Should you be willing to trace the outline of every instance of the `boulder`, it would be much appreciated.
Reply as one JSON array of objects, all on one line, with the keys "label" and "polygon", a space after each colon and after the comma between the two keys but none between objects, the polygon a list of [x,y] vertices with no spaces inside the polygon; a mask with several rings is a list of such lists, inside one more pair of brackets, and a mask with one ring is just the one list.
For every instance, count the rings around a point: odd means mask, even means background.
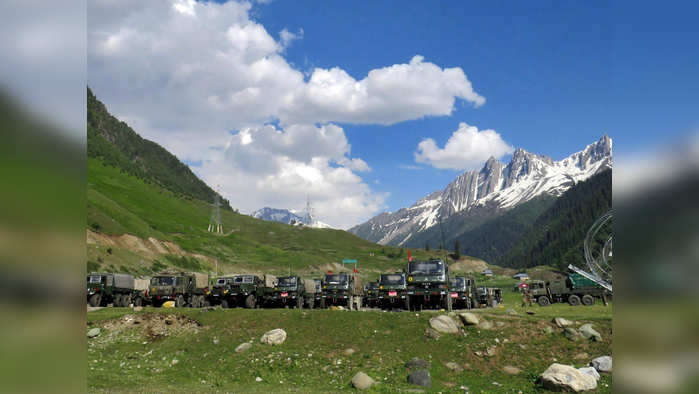
[{"label": "boulder", "polygon": [[556,317],[551,321],[559,327],[562,328],[573,326],[576,323],[574,322],[561,317]]},{"label": "boulder", "polygon": [[287,337],[287,333],[282,329],[275,329],[264,333],[259,342],[272,345],[277,345],[281,344],[285,341]]},{"label": "boulder", "polygon": [[455,372],[459,372],[463,371],[463,367],[460,365],[454,362],[447,362],[445,365],[449,370]]},{"label": "boulder", "polygon": [[592,376],[597,380],[601,379],[600,378],[600,375],[596,369],[592,367],[582,367],[577,369],[584,374],[586,374]]},{"label": "boulder", "polygon": [[494,346],[490,346],[492,347],[488,347],[485,352],[485,355],[489,357],[495,356],[497,352],[497,348]]},{"label": "boulder", "polygon": [[441,333],[455,334],[459,332],[459,328],[454,320],[450,317],[446,315],[441,315],[430,319],[429,323],[432,328]]},{"label": "boulder", "polygon": [[477,327],[480,329],[487,330],[492,330],[494,327],[493,323],[489,321],[483,320],[482,320],[478,323]]},{"label": "boulder", "polygon": [[430,327],[427,327],[425,331],[425,335],[427,338],[431,338],[437,340],[439,339],[441,335],[437,331]]},{"label": "boulder", "polygon": [[238,353],[244,352],[252,347],[252,344],[248,342],[245,342],[236,347],[235,352]]},{"label": "boulder", "polygon": [[459,315],[462,321],[465,325],[476,325],[480,322],[478,316],[472,313],[468,312],[463,312],[465,313],[460,313]]},{"label": "boulder", "polygon": [[595,368],[598,372],[603,373],[612,373],[612,357],[608,356],[602,356],[596,358],[591,361],[590,365]]},{"label": "boulder", "polygon": [[580,392],[590,390],[595,390],[597,387],[597,381],[593,376],[585,374],[572,366],[555,363],[549,366],[547,370],[543,372],[539,378],[540,383],[547,389],[553,391],[565,391]]},{"label": "boulder", "polygon": [[101,331],[101,329],[97,327],[90,329],[87,333],[87,337],[89,338],[93,338],[99,336]]},{"label": "boulder", "polygon": [[369,388],[376,383],[373,379],[363,372],[357,372],[352,379],[351,382],[354,387],[360,390],[364,390]]},{"label": "boulder", "polygon": [[543,331],[548,334],[553,334],[555,332],[554,328],[548,325],[546,325],[545,327],[544,325]]},{"label": "boulder", "polygon": [[430,363],[426,360],[415,357],[406,362],[405,367],[410,369],[414,369],[418,368],[422,369],[426,369],[430,368]]},{"label": "boulder", "polygon": [[504,366],[503,368],[503,372],[509,375],[516,375],[521,373],[521,371],[519,368],[512,366]]},{"label": "boulder", "polygon": [[408,383],[409,383],[425,387],[431,387],[431,377],[429,371],[425,369],[420,369],[415,371],[414,371],[409,374],[407,379]]},{"label": "boulder", "polygon": [[566,338],[570,340],[575,342],[584,339],[584,338],[580,332],[570,327],[566,327],[564,330],[564,334]]},{"label": "boulder", "polygon": [[583,337],[587,339],[591,339],[595,341],[602,341],[602,337],[600,333],[593,329],[592,324],[587,323],[582,326],[581,326],[578,330]]}]

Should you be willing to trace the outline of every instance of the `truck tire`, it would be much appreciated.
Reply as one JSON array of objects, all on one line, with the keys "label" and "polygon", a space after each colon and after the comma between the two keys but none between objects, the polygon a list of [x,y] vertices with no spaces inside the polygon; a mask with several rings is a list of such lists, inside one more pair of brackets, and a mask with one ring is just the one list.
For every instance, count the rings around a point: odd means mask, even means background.
[{"label": "truck tire", "polygon": [[124,306],[123,301],[123,296],[122,294],[118,294],[114,296],[113,305],[115,307],[122,307]]},{"label": "truck tire", "polygon": [[404,308],[406,311],[410,311],[410,307],[411,307],[410,303],[410,299],[409,296],[406,296],[405,300],[404,298]]},{"label": "truck tire", "polygon": [[182,295],[178,295],[176,298],[175,303],[175,307],[180,308],[184,307],[185,305],[185,301],[183,296]]},{"label": "truck tire", "polygon": [[229,308],[229,305],[228,300],[224,299],[221,302],[221,307],[224,308]]},{"label": "truck tire", "polygon": [[322,309],[326,309],[326,302],[325,298],[321,298],[320,303],[320,308]]},{"label": "truck tire", "polygon": [[582,298],[582,304],[585,306],[590,306],[594,305],[595,301],[595,298],[592,296],[588,294],[584,294]]},{"label": "truck tire", "polygon": [[314,309],[315,305],[315,299],[313,298],[311,298],[307,300],[307,305],[308,309]]},{"label": "truck tire", "polygon": [[124,294],[122,297],[122,306],[125,307],[129,307],[132,302],[132,299],[130,294]]},{"label": "truck tire", "polygon": [[571,294],[568,299],[568,303],[572,306],[579,306],[581,302],[580,297],[574,294]]},{"label": "truck tire", "polygon": [[249,309],[251,309],[255,308],[256,304],[256,300],[254,295],[251,294],[247,296],[245,300],[245,307]]},{"label": "truck tire", "polygon": [[89,301],[90,306],[95,307],[96,307],[100,306],[101,300],[101,295],[98,293],[91,295]]},{"label": "truck tire", "polygon": [[297,297],[297,303],[296,308],[300,310],[303,309],[303,305],[304,301],[303,298],[299,297],[298,299]]},{"label": "truck tire", "polygon": [[143,299],[139,296],[138,296],[133,300],[134,306],[139,307],[143,305]]},{"label": "truck tire", "polygon": [[546,296],[540,296],[537,301],[539,305],[543,307],[548,306],[550,305],[550,301],[548,297]]}]

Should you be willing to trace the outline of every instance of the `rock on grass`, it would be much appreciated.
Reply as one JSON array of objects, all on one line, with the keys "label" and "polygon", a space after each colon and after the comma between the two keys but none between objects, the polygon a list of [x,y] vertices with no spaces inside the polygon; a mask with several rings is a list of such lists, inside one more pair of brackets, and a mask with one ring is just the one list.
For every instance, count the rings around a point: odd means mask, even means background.
[{"label": "rock on grass", "polygon": [[429,371],[425,369],[420,369],[415,371],[414,371],[409,374],[407,379],[408,383],[409,383],[425,387],[431,387],[431,377]]},{"label": "rock on grass", "polygon": [[287,333],[282,329],[275,329],[264,333],[259,342],[272,345],[277,345],[281,344],[285,341],[287,337]]},{"label": "rock on grass", "polygon": [[602,356],[596,358],[591,361],[590,365],[595,368],[598,372],[605,373],[612,373],[612,357],[608,356]]},{"label": "rock on grass", "polygon": [[359,372],[355,374],[351,381],[352,385],[356,388],[360,390],[364,390],[369,388],[376,383],[373,379],[363,372]]},{"label": "rock on grass", "polygon": [[89,338],[93,338],[99,336],[101,331],[101,329],[97,327],[90,329],[87,333],[87,337]]},{"label": "rock on grass", "polygon": [[454,320],[450,317],[446,315],[441,315],[430,319],[429,323],[432,328],[441,333],[455,334],[459,332],[459,328]]},{"label": "rock on grass", "polygon": [[597,381],[593,376],[586,374],[571,366],[554,363],[549,366],[547,370],[543,372],[539,378],[539,382],[547,389],[553,391],[566,391],[579,392],[597,389]]}]

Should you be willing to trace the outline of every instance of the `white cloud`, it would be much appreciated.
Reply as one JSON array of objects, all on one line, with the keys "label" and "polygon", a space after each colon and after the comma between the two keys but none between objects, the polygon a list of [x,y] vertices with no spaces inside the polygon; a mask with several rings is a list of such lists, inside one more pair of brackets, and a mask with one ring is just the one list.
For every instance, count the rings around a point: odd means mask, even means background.
[{"label": "white cloud", "polygon": [[308,196],[313,203],[315,213],[320,220],[339,228],[347,228],[366,219],[383,208],[387,195],[372,193],[369,187],[354,171],[366,171],[370,168],[363,160],[350,157],[350,148],[343,129],[331,124],[318,127],[303,125],[294,125],[282,130],[269,125],[255,128],[247,128],[231,136],[223,153],[204,162],[196,170],[209,184],[222,184],[222,193],[233,201],[235,206],[248,213],[265,206],[302,210]]},{"label": "white cloud", "polygon": [[[88,58],[88,82],[93,91],[118,118],[125,119],[140,134],[161,144],[181,159],[204,163],[197,170],[210,185],[222,184],[225,197],[245,212],[267,205],[288,208],[301,207],[308,189],[314,192],[316,209],[334,215],[324,220],[339,227],[369,218],[381,208],[384,197],[373,193],[356,173],[372,170],[363,159],[349,157],[350,146],[342,129],[329,123],[388,124],[425,117],[451,114],[458,99],[480,107],[486,100],[475,91],[462,68],[442,68],[416,55],[408,62],[371,70],[362,79],[356,79],[341,68],[313,69],[309,76],[291,66],[284,57],[285,48],[303,38],[303,29],[295,33],[282,29],[277,40],[259,23],[250,18],[251,3],[230,1],[222,4],[189,0],[96,0],[88,2],[87,54]],[[277,121],[283,130],[261,125]]]},{"label": "white cloud", "polygon": [[415,155],[415,161],[425,163],[441,169],[454,169],[459,170],[476,168],[492,156],[498,158],[513,152],[513,147],[506,143],[497,132],[491,129],[479,131],[476,127],[462,122],[446,143],[443,149],[438,147],[433,138],[426,138],[419,143]]}]

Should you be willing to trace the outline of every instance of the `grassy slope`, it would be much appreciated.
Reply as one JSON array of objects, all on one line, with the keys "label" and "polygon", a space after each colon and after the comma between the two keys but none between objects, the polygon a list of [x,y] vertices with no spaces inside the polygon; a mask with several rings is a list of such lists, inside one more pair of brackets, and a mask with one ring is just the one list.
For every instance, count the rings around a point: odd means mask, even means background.
[{"label": "grassy slope", "polygon": [[[222,209],[221,215],[225,236],[212,235],[206,231],[212,206],[204,202],[180,195],[122,172],[114,167],[104,165],[99,160],[90,158],[88,162],[87,213],[87,226],[93,230],[110,235],[132,234],[142,238],[152,237],[175,242],[187,251],[219,259],[219,271],[227,273],[240,269],[258,270],[282,273],[288,271],[289,265],[294,271],[308,273],[320,272],[308,266],[318,266],[350,258],[359,259],[359,270],[393,270],[405,264],[407,254],[400,255],[399,249],[374,244],[341,230],[318,229],[295,227],[279,223],[263,221]],[[102,268],[148,274],[154,262],[128,250],[112,250],[111,254],[104,249],[90,246],[88,250],[88,259],[93,269],[97,263]],[[438,251],[428,252],[413,250],[413,256],[419,258],[439,255]],[[213,270],[212,266],[202,260],[198,262],[203,270]],[[172,265],[174,261],[158,257],[158,263]]]},{"label": "grassy slope", "polygon": [[[222,392],[332,392],[352,390],[349,383],[355,372],[363,371],[383,383],[372,388],[371,392],[390,392],[417,387],[406,384],[407,372],[403,364],[413,356],[431,360],[432,392],[464,392],[458,388],[465,385],[473,392],[543,392],[534,380],[554,361],[579,367],[591,360],[573,360],[576,353],[587,352],[591,358],[611,352],[611,306],[573,307],[558,304],[545,308],[534,306],[535,315],[506,316],[506,308],[520,311],[520,295],[507,291],[515,281],[501,277],[491,280],[505,287],[505,308],[476,311],[492,321],[504,321],[505,327],[490,331],[467,328],[468,336],[445,335],[437,341],[426,339],[423,334],[428,322],[438,312],[409,313],[278,310],[218,310],[204,313],[198,310],[146,309],[143,313],[167,313],[184,314],[200,322],[205,328],[197,334],[187,334],[150,342],[133,330],[131,336],[124,333],[111,337],[112,333],[104,331],[98,340],[88,342],[88,389],[92,392],[168,391],[189,392],[199,391]],[[541,327],[556,316],[592,323],[604,338],[603,342],[569,342],[560,332],[545,334]],[[88,325],[101,326],[107,320],[131,312],[123,308],[105,308],[88,314]],[[289,335],[285,344],[274,347],[260,344],[259,339],[264,331],[283,327]],[[471,368],[461,372],[451,372],[443,364],[450,361],[470,364]],[[497,344],[498,352],[493,358],[482,358],[473,353]],[[505,375],[501,370],[506,364],[520,367],[524,371],[516,376]],[[602,376],[598,392],[611,392],[611,375]],[[233,351],[241,342],[253,340],[253,348],[241,354]],[[357,352],[350,356],[343,355],[343,349],[353,347]],[[168,366],[173,358],[180,360],[176,366]],[[219,345],[213,345],[213,338],[219,338]],[[258,375],[264,382],[254,382]]]}]

